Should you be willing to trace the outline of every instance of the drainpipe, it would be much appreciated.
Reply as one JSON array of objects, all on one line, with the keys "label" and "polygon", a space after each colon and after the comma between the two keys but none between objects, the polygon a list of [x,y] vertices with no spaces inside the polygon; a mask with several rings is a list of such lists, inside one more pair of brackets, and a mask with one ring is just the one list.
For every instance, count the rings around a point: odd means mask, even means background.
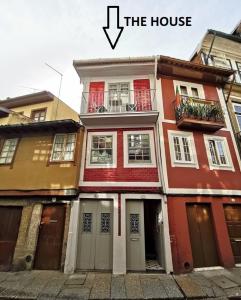
[{"label": "drainpipe", "polygon": [[211,43],[207,57],[207,63],[208,65],[208,60],[210,56],[213,46],[216,36],[216,34],[215,32]]},{"label": "drainpipe", "polygon": [[235,79],[235,75],[233,72],[233,78],[230,86],[229,91],[227,98],[226,100],[225,98],[225,102],[228,103],[232,90],[234,83]]}]

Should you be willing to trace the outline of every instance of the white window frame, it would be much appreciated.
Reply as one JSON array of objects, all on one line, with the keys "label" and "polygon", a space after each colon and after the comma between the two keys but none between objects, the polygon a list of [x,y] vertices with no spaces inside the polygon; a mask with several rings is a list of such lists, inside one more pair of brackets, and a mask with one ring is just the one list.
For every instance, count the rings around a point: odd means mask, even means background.
[{"label": "white window frame", "polygon": [[[77,140],[77,134],[75,133],[57,133],[59,134],[55,134],[53,143],[52,148],[50,160],[50,162],[58,163],[65,162],[73,162],[75,159],[76,144]],[[75,135],[75,141],[73,155],[73,159],[67,160],[62,159],[60,160],[55,160],[53,159],[54,149],[56,138],[56,137],[60,135],[66,135],[64,136],[71,135]],[[66,145],[66,141],[65,139],[65,144],[63,145]]]},{"label": "white window frame", "polygon": [[0,161],[0,165],[11,165],[13,162],[14,158],[16,154],[17,149],[19,141],[19,138],[8,138],[4,140],[0,153],[0,157],[2,156],[3,150],[7,141],[12,140],[16,140],[16,145],[14,150],[13,155],[11,158],[11,161],[10,162],[6,162],[6,161],[1,163]]},{"label": "white window frame", "polygon": [[[236,115],[235,106],[240,106],[241,108],[241,103],[239,103],[232,101],[233,108],[233,112],[235,116],[238,127],[241,132],[241,126],[240,126]],[[240,115],[241,117],[241,112]],[[241,98],[240,99],[241,101]]]},{"label": "white window frame", "polygon": [[205,95],[203,85],[195,83],[189,82],[179,81],[175,80],[173,81],[175,93],[177,88],[177,86],[180,94],[181,96],[181,91],[180,86],[185,86],[187,89],[187,96],[195,98],[192,94],[191,88],[196,88],[198,91],[199,98],[196,99],[205,99]]},{"label": "white window frame", "polygon": [[[156,162],[155,147],[153,131],[151,130],[139,130],[137,131],[123,131],[123,150],[124,164],[124,168],[155,168],[156,166]],[[149,136],[150,146],[151,162],[147,163],[139,162],[141,163],[129,163],[128,154],[128,135],[131,134],[148,134]]]},{"label": "white window frame", "polygon": [[[86,160],[86,168],[116,168],[117,166],[117,132],[115,131],[110,131],[108,132],[104,131],[102,132],[89,132],[87,137],[88,139],[87,143]],[[91,150],[92,140],[93,136],[108,136],[106,135],[110,136],[111,134],[112,138],[112,156],[113,154],[112,162],[110,165],[109,163],[103,164],[94,164],[90,162],[91,158]]]},{"label": "white window frame", "polygon": [[[169,147],[171,159],[171,163],[172,167],[186,167],[199,169],[199,166],[197,158],[196,149],[193,134],[192,132],[178,131],[172,130],[168,130],[168,135]],[[173,138],[176,137],[176,136],[180,138],[184,137],[187,138],[189,144],[189,148],[191,159],[191,161],[180,161],[176,160],[174,144],[174,142]]]},{"label": "white window frame", "polygon": [[[208,135],[204,134],[204,141],[206,149],[209,165],[210,170],[224,170],[235,171],[234,168],[230,152],[228,143],[226,137],[216,136]],[[224,147],[223,151],[224,150],[225,157],[227,161],[227,165],[219,165],[213,164],[211,155],[209,147],[209,140],[219,141],[223,142]]]}]

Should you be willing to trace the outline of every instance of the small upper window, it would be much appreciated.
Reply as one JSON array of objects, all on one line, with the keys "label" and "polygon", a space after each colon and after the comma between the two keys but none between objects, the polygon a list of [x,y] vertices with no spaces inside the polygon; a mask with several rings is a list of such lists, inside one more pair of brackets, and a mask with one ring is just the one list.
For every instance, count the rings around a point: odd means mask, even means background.
[{"label": "small upper window", "polygon": [[40,109],[38,110],[33,110],[31,114],[31,118],[34,122],[38,122],[45,121],[46,117],[46,114],[47,110],[45,109]]},{"label": "small upper window", "polygon": [[188,95],[187,88],[186,86],[180,86],[181,95],[187,96]]},{"label": "small upper window", "polygon": [[12,139],[6,139],[3,146],[0,156],[0,164],[11,164],[16,150],[18,139],[16,138]]},{"label": "small upper window", "polygon": [[192,95],[193,97],[198,98],[199,98],[198,89],[193,87],[191,89]]},{"label": "small upper window", "polygon": [[204,135],[204,137],[207,153],[208,158],[210,167],[210,169],[223,169],[228,170],[233,169],[232,161],[228,146],[227,141],[225,137],[220,137],[214,136]]},{"label": "small upper window", "polygon": [[51,161],[70,161],[74,160],[74,154],[76,139],[76,134],[56,134],[55,136],[52,153],[51,157]]}]

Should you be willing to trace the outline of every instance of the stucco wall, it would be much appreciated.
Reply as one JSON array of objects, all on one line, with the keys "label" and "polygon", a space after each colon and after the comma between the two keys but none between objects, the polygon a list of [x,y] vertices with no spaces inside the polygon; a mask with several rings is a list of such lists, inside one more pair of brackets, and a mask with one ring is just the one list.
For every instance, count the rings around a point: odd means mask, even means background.
[{"label": "stucco wall", "polygon": [[[76,187],[79,175],[79,168],[83,135],[83,129],[80,129],[79,138],[77,139],[75,160],[74,162],[54,163],[49,162],[53,142],[54,134],[50,133],[38,133],[25,135],[19,138],[19,142],[12,165],[0,165],[0,190],[35,190],[54,189],[52,190],[61,189],[73,189]],[[0,139],[0,144],[2,144],[4,139]]]}]

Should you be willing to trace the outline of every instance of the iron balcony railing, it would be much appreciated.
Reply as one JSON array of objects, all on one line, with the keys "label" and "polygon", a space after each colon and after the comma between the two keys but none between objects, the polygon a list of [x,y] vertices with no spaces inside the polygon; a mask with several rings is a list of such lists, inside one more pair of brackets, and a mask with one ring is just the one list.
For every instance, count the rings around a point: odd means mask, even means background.
[{"label": "iron balcony railing", "polygon": [[120,113],[137,112],[141,112],[156,111],[156,89],[141,89],[139,90],[129,90],[117,91],[115,90],[111,91],[84,92],[82,93],[81,112],[83,114],[88,113]]}]

